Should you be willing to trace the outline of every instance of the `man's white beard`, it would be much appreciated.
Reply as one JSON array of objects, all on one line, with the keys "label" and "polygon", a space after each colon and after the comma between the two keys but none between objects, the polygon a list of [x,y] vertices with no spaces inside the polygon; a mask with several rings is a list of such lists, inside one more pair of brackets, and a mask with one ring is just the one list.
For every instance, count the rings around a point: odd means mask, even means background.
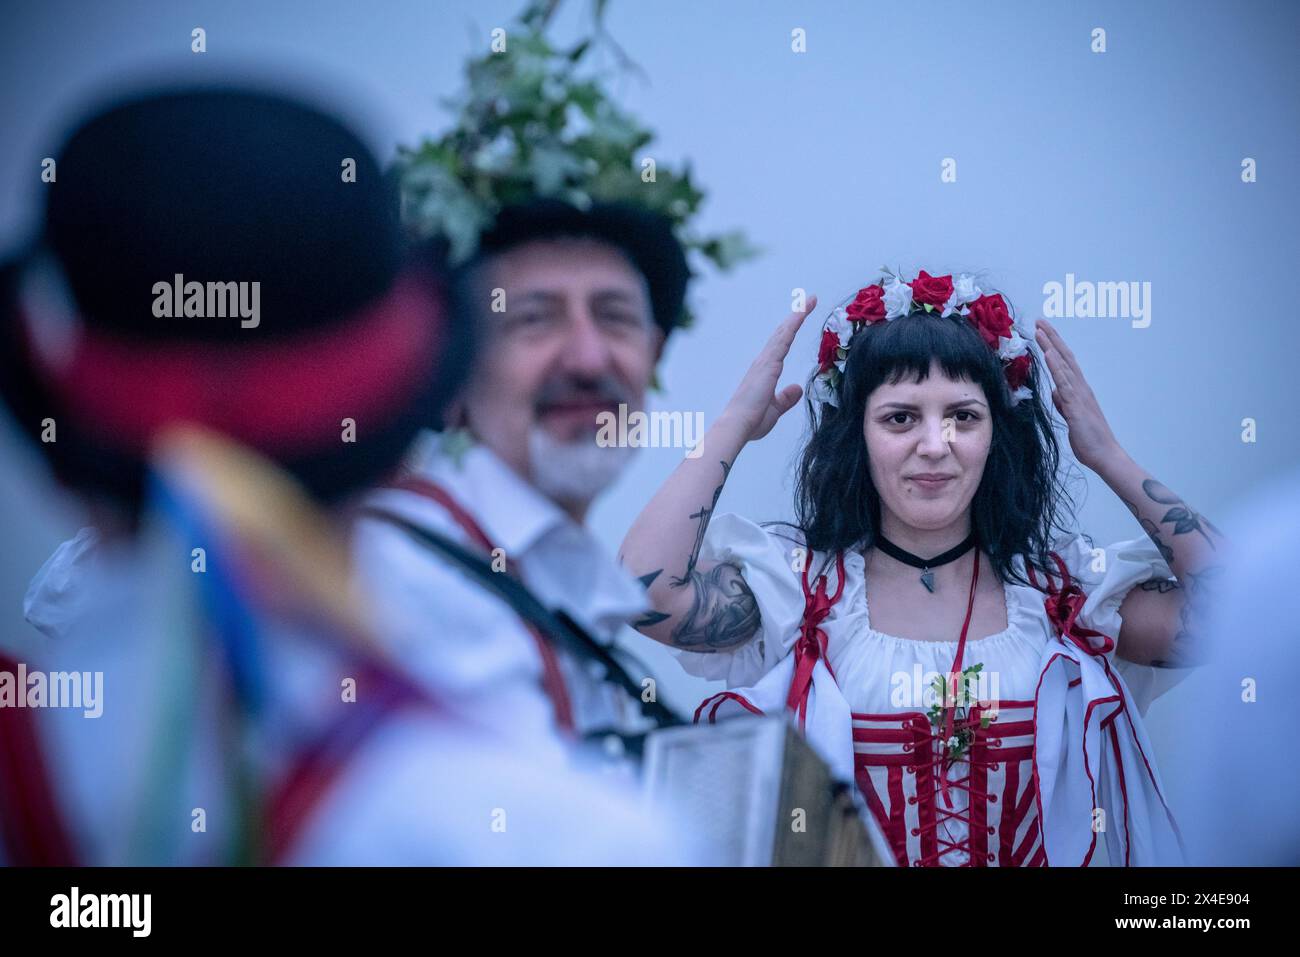
[{"label": "man's white beard", "polygon": [[629,445],[599,446],[594,434],[584,435],[570,442],[560,442],[542,426],[535,425],[529,430],[528,442],[532,483],[543,493],[556,502],[585,505],[615,481],[636,454],[637,449]]}]

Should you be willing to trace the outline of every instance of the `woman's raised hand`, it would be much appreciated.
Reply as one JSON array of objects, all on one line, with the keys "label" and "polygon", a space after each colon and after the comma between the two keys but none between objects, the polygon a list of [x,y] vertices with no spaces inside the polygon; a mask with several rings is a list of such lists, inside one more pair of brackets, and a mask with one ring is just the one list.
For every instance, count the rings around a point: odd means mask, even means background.
[{"label": "woman's raised hand", "polygon": [[1043,318],[1037,321],[1036,339],[1042,351],[1055,386],[1052,392],[1053,403],[1067,423],[1069,442],[1078,462],[1099,472],[1109,460],[1123,453],[1076,358],[1058,331]]},{"label": "woman's raised hand", "polygon": [[771,430],[780,417],[796,405],[803,393],[802,387],[796,384],[788,385],[779,392],[775,391],[791,346],[806,316],[816,308],[817,296],[808,296],[804,310],[793,312],[779,324],[744,376],[724,411],[724,415],[734,417],[744,428],[747,442],[763,438]]}]

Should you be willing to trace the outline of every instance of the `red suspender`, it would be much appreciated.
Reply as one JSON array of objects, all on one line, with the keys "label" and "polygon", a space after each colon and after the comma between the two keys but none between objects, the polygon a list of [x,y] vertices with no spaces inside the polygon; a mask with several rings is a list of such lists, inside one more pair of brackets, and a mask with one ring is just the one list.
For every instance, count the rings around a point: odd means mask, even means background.
[{"label": "red suspender", "polygon": [[341,705],[343,713],[323,731],[308,748],[295,758],[287,774],[267,798],[264,806],[263,863],[280,865],[295,847],[302,830],[311,820],[314,812],[355,756],[385,722],[406,707],[436,708],[422,692],[399,675],[371,666],[362,666],[357,678],[357,697],[355,702]]},{"label": "red suspender", "polygon": [[[34,721],[26,708],[0,707],[0,837],[6,849],[8,863],[18,866],[64,866],[76,863],[52,785],[48,777]],[[17,675],[17,663],[0,654],[0,670]],[[25,694],[25,689],[19,688],[16,693]]]},{"label": "red suspender", "polygon": [[[534,639],[543,667],[543,688],[553,704],[557,724],[566,731],[574,731],[572,710],[564,680],[555,652],[548,639],[531,623],[523,622]],[[430,481],[417,477],[407,477],[389,486],[428,498],[440,504],[468,536],[481,548],[490,553],[495,550],[495,546],[470,514],[442,487]]]}]

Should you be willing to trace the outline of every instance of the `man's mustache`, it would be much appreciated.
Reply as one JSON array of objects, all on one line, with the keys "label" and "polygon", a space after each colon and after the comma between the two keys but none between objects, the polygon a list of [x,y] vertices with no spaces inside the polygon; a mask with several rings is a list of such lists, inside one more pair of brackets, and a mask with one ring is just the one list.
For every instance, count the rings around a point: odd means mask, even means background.
[{"label": "man's mustache", "polygon": [[569,379],[551,380],[544,384],[537,396],[535,406],[542,407],[564,404],[581,403],[605,403],[613,405],[630,403],[629,390],[621,383],[611,377],[592,381],[581,381]]}]

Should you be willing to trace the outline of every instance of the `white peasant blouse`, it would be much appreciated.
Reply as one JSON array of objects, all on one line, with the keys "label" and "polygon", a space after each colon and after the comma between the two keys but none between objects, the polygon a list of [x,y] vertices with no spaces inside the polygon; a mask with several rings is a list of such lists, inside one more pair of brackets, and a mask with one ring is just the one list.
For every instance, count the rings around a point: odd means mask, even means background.
[{"label": "white peasant blouse", "polygon": [[[753,639],[733,650],[710,653],[675,652],[688,673],[736,687],[752,685],[788,654],[797,639],[805,605],[798,563],[803,545],[790,525],[763,527],[731,512],[712,519],[700,552],[701,561],[734,563],[740,568],[759,606],[762,626]],[[898,638],[871,627],[863,555],[853,550],[844,554],[846,579],[844,592],[821,627],[827,632],[830,664],[853,711],[883,712],[892,710],[890,677],[899,673],[911,674],[918,664],[924,672],[946,674],[953,662],[958,640],[937,642]],[[1079,621],[1117,640],[1122,622],[1118,608],[1134,585],[1152,578],[1173,578],[1171,570],[1147,535],[1105,547],[1103,559],[1094,555],[1091,539],[1081,534],[1054,547],[1088,597]],[[1042,592],[1026,585],[1004,584],[1008,626],[989,636],[968,635],[964,664],[984,663],[984,672],[998,672],[1002,698],[1032,698],[1043,648],[1053,635]],[[1151,702],[1183,674],[1167,669],[1145,668],[1113,657],[1117,664],[1144,713]],[[827,563],[833,592],[834,563],[819,551],[806,556],[810,569],[817,572]],[[1017,557],[1015,568],[1024,574],[1024,562]]]}]

